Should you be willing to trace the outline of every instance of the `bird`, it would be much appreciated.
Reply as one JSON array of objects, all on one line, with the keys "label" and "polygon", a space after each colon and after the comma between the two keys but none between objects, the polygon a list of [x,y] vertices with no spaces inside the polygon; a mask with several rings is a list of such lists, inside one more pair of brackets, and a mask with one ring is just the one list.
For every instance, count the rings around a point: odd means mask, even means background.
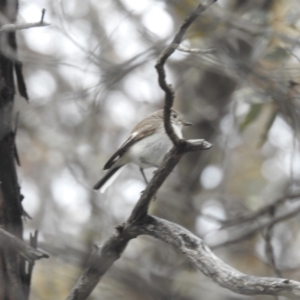
[{"label": "bird", "polygon": [[[129,136],[126,140],[109,159],[104,166],[103,169],[107,171],[105,175],[94,185],[94,189],[104,193],[108,187],[112,184],[126,164],[131,163],[138,165],[146,183],[148,183],[143,170],[147,168],[153,167],[157,168],[161,165],[164,158],[168,151],[173,147],[173,143],[165,131],[164,122],[164,109],[156,111],[136,124],[133,128]],[[175,133],[180,138],[182,138],[182,130],[184,126],[190,126],[193,124],[185,121],[180,113],[173,109],[172,108],[170,120]]]}]

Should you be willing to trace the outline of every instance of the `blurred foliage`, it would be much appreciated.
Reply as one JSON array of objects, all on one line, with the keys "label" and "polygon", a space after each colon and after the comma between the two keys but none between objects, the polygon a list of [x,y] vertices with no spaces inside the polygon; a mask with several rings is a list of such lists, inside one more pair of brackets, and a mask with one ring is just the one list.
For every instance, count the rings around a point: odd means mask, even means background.
[{"label": "blurred foliage", "polygon": [[[129,165],[105,195],[93,192],[92,187],[102,174],[102,167],[109,156],[124,140],[134,124],[152,112],[163,107],[164,94],[158,87],[154,65],[159,53],[174,35],[184,18],[199,3],[193,0],[143,1],[121,0],[108,1],[52,0],[20,0],[20,21],[32,22],[40,19],[41,8],[46,8],[45,21],[53,25],[48,28],[34,28],[18,33],[20,58],[23,62],[30,100],[29,106],[23,99],[18,99],[16,109],[20,114],[17,142],[21,163],[19,174],[25,209],[33,218],[25,223],[27,235],[34,229],[40,230],[40,246],[51,254],[50,262],[37,262],[34,272],[31,299],[61,299],[65,297],[82,270],[93,244],[102,244],[114,230],[114,226],[125,221],[145,186],[137,167]],[[220,0],[196,21],[186,35],[183,46],[204,49],[214,47],[217,53],[205,55],[176,52],[167,63],[167,78],[176,90],[176,106],[194,126],[183,133],[188,138],[205,138],[215,146],[207,152],[187,154],[165,183],[152,204],[151,213],[180,224],[202,237],[210,245],[221,243],[235,236],[242,235],[257,222],[221,229],[222,221],[253,213],[283,195],[299,191],[300,161],[298,141],[299,127],[299,25],[300,3],[296,0],[246,0],[242,1]],[[130,243],[124,254],[103,279],[89,299],[223,299],[266,299],[266,297],[245,297],[234,294],[219,287],[191,266],[178,252],[166,245],[145,236]],[[264,230],[254,236],[231,246],[219,248],[215,253],[227,263],[248,274],[274,277],[275,271],[265,250]],[[275,226],[272,240],[277,266],[286,277],[300,281],[299,230],[299,216]],[[297,200],[288,202],[275,212],[275,216],[297,207]],[[148,170],[146,176],[151,177],[153,170]]]},{"label": "blurred foliage", "polygon": [[258,103],[256,104],[252,104],[250,109],[244,120],[240,126],[241,130],[243,130],[256,119],[259,115],[263,107],[263,105],[262,103]]}]

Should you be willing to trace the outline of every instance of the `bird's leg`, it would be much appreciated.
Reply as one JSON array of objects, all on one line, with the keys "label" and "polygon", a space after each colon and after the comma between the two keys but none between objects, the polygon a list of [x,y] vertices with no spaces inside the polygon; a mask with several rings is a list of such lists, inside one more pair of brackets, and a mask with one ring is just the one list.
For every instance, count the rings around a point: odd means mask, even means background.
[{"label": "bird's leg", "polygon": [[140,170],[144,179],[144,180],[146,184],[147,185],[148,185],[148,181],[145,175],[143,168],[140,168]]},{"label": "bird's leg", "polygon": [[[140,168],[140,170],[144,179],[144,180],[146,184],[147,186],[149,182],[148,181],[145,175],[143,168]],[[153,197],[153,201],[157,200],[156,199],[156,193]],[[144,192],[143,190],[142,193]]]}]

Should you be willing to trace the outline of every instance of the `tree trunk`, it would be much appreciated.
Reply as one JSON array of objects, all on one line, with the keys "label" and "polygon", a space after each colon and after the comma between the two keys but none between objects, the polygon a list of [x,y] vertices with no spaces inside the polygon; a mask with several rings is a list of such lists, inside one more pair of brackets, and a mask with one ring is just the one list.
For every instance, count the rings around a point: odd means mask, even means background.
[{"label": "tree trunk", "polygon": [[[16,70],[16,76],[21,94],[26,97],[26,91],[21,71],[21,66],[17,60],[16,36],[15,32],[0,33],[0,226],[21,239],[23,234],[22,213],[21,196],[16,171],[15,161],[17,154],[15,143],[15,134],[13,126],[13,110],[15,90],[14,81],[14,70]],[[9,249],[4,245],[0,245],[0,300],[28,299],[29,285],[30,276],[25,271],[25,262],[15,250]],[[0,25],[15,22],[18,8],[18,4],[17,0],[0,0]],[[23,83],[23,94],[20,88],[20,83]]]}]

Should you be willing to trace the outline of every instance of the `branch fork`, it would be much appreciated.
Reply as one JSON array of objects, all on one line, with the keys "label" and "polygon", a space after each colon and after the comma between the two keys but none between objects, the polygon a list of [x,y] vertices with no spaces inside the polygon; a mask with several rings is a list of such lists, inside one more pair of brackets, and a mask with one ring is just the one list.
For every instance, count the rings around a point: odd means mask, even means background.
[{"label": "branch fork", "polygon": [[42,9],[41,20],[38,22],[31,23],[17,24],[7,24],[0,27],[0,33],[3,32],[12,32],[20,30],[27,29],[35,27],[40,27],[51,26],[49,25],[51,24],[44,22],[44,18],[46,10],[44,9]]}]

